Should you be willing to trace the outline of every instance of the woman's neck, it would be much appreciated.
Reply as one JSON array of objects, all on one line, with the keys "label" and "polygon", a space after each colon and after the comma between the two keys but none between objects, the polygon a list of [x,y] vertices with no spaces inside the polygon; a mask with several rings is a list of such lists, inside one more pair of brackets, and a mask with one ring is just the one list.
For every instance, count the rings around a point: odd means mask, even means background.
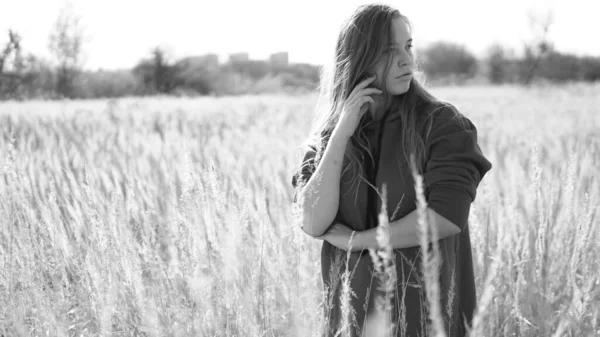
[{"label": "woman's neck", "polygon": [[392,100],[390,99],[384,100],[386,99],[376,99],[371,112],[371,116],[372,120],[376,121],[380,121],[382,120],[384,116],[386,111],[388,111],[391,106]]}]

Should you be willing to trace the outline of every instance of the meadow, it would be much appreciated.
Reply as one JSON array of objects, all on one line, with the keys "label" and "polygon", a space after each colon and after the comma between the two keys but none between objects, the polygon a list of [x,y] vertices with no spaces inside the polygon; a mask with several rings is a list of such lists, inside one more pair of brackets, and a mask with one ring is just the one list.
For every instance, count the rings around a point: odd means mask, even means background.
[{"label": "meadow", "polygon": [[[302,158],[301,144],[307,134],[315,96],[258,96],[219,98],[160,98],[51,102],[0,102],[0,336],[317,336],[323,325],[323,300],[320,267],[320,242],[304,234],[293,220],[291,179]],[[455,104],[478,127],[480,147],[494,167],[481,183],[469,217],[480,311],[474,336],[600,336],[600,85],[571,85],[556,87],[468,87],[431,89],[436,95]]]}]

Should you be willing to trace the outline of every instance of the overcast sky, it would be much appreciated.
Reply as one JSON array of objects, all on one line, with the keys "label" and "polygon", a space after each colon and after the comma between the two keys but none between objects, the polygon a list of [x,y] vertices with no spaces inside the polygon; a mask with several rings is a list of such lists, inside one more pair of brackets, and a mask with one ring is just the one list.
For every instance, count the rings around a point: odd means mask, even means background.
[{"label": "overcast sky", "polygon": [[[305,62],[318,64],[326,61],[341,22],[359,5],[372,1],[344,0],[235,0],[71,0],[72,7],[81,16],[87,37],[85,44],[85,67],[90,69],[103,68],[108,69],[133,67],[140,58],[147,56],[152,47],[159,45],[167,48],[174,58],[211,52],[219,54],[221,61],[225,61],[230,53],[246,51],[254,59],[266,59],[272,52],[289,51],[290,62]],[[600,56],[600,46],[597,35],[600,30],[600,0],[413,0],[409,1],[381,1],[396,7],[414,23],[413,37],[417,48],[435,40],[444,40],[462,43],[479,55],[495,40],[518,50],[531,35],[526,14],[532,9],[540,13],[549,8],[554,14],[554,22],[550,34],[557,49],[567,52]],[[50,30],[61,8],[65,6],[66,0],[0,0],[0,48],[7,41],[9,28],[17,30],[22,36],[25,51],[48,57],[47,42]]]}]

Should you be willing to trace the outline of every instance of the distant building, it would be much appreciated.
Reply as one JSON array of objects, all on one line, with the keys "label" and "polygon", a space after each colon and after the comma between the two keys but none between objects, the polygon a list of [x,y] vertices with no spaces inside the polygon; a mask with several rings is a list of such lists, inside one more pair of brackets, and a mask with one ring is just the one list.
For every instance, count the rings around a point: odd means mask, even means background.
[{"label": "distant building", "polygon": [[201,67],[202,68],[213,69],[218,67],[219,63],[219,59],[218,55],[214,54],[206,54],[199,56],[193,56],[184,58],[179,61],[180,64],[185,64],[186,67],[193,68],[197,68]]},{"label": "distant building", "polygon": [[201,57],[205,65],[209,67],[217,67],[219,64],[219,56],[216,54],[206,54],[202,56]]},{"label": "distant building", "polygon": [[270,58],[270,62],[272,65],[279,66],[287,66],[289,62],[288,57],[288,52],[277,52],[279,53],[275,53],[271,54]]},{"label": "distant building", "polygon": [[230,54],[229,58],[229,62],[232,63],[245,62],[249,61],[249,57],[248,53],[244,52],[242,53],[238,53]]}]

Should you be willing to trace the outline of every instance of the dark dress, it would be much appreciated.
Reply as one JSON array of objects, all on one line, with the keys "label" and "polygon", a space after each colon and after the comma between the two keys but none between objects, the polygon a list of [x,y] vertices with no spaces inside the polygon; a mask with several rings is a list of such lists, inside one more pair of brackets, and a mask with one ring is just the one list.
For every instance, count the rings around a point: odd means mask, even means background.
[{"label": "dark dress", "polygon": [[[468,218],[471,203],[475,198],[477,185],[492,166],[482,153],[477,141],[477,130],[470,120],[459,113],[454,106],[442,102],[429,105],[423,112],[431,112],[432,120],[426,142],[426,164],[422,167],[425,193],[429,207],[461,228],[461,233],[438,241],[442,262],[439,270],[440,282],[441,310],[444,317],[446,333],[449,337],[464,336],[466,325],[470,325],[475,310],[476,298]],[[366,178],[381,191],[383,182],[387,184],[387,209],[390,222],[400,219],[416,209],[415,184],[408,164],[403,155],[400,133],[401,120],[399,113],[388,112],[381,122],[370,121],[364,129],[375,155],[380,154],[375,166],[364,160]],[[394,250],[397,281],[397,290],[393,297],[392,321],[395,326],[395,336],[427,336],[426,326],[428,326],[427,305],[422,277],[419,247]],[[353,311],[351,336],[360,336],[367,319],[375,310],[375,298],[383,293],[378,289],[378,280],[373,274],[373,264],[370,254],[366,251],[351,253],[348,265],[354,270],[349,283],[354,294],[351,298],[351,306]],[[336,220],[358,231],[377,227],[376,216],[381,207],[381,200],[368,184],[361,180],[356,193],[356,186],[351,190],[351,183],[344,173],[340,183],[340,201]],[[340,290],[339,276],[345,271],[346,253],[323,240],[321,255],[322,276],[327,295],[325,313],[329,331],[327,336],[333,336],[341,321]],[[292,180],[292,185],[298,188],[300,181],[307,182],[315,168],[314,162],[316,147],[311,145],[304,156],[302,165]]]}]

